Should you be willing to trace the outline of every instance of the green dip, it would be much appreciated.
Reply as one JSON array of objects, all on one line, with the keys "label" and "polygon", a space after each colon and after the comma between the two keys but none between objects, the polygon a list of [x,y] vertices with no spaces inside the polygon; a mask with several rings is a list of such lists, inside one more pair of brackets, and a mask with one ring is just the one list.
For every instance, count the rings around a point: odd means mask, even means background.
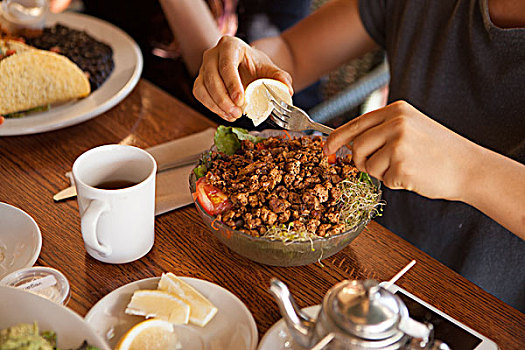
[{"label": "green dip", "polygon": [[53,340],[54,336],[52,333],[49,339],[44,338],[39,332],[38,325],[35,323],[31,324],[20,324],[0,331],[0,350],[53,350],[55,345]]}]

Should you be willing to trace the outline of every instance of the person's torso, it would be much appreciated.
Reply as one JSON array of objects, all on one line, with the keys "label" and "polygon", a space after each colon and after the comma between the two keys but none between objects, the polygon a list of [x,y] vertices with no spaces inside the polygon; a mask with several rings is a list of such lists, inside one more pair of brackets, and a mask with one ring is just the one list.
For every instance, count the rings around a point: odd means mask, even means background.
[{"label": "person's torso", "polygon": [[[372,37],[386,49],[391,70],[390,92],[389,101],[406,100],[424,113],[448,128],[478,144],[510,157],[520,162],[525,163],[525,29],[501,29],[493,24],[488,13],[487,0],[377,0],[363,1],[359,4],[363,22]],[[385,189],[384,196],[387,202],[384,215],[379,222],[490,292],[523,311],[525,307],[525,275],[522,270],[525,263],[525,242],[474,208],[462,203],[427,199],[410,192]],[[509,179],[509,181],[525,181],[525,179]]]}]

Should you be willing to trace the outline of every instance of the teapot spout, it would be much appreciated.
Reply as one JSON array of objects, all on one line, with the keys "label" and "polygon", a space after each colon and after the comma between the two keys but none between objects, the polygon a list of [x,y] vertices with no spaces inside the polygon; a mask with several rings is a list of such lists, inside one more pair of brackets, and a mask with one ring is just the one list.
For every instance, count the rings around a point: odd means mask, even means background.
[{"label": "teapot spout", "polygon": [[288,328],[290,334],[299,345],[309,348],[312,341],[315,323],[310,317],[302,312],[297,306],[286,285],[281,281],[275,278],[272,278],[269,291],[274,296],[279,308]]},{"label": "teapot spout", "polygon": [[397,328],[417,341],[412,342],[410,349],[427,349],[427,347],[430,343],[432,339],[432,333],[433,327],[430,325],[424,324],[414,320],[409,317],[403,317],[400,321]]}]

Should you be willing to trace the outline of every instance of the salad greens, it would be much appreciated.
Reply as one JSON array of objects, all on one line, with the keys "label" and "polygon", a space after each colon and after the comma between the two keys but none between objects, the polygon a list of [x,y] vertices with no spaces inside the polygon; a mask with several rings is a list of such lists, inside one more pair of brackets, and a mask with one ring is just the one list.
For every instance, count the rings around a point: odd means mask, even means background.
[{"label": "salad greens", "polygon": [[[0,350],[61,350],[56,346],[57,342],[57,337],[55,332],[49,331],[40,332],[38,325],[35,321],[34,323],[23,323],[1,330],[0,331]],[[98,350],[98,348],[91,346],[85,340],[82,345],[74,350]]]},{"label": "salad greens", "polygon": [[[258,137],[250,134],[248,130],[236,127],[228,127],[221,125],[217,128],[214,137],[214,143],[218,152],[229,155],[233,155],[241,146],[241,140],[248,140],[257,143],[264,139],[264,137]],[[198,179],[206,175],[208,170],[206,157],[203,157],[199,165],[193,170],[197,178]]]},{"label": "salad greens", "polygon": [[47,105],[41,106],[18,112],[15,112],[2,115],[6,118],[18,118],[26,116],[28,114],[32,113],[48,111],[50,109],[50,105],[49,104]]},{"label": "salad greens", "polygon": [[367,173],[361,172],[357,179],[348,178],[343,180],[337,185],[341,192],[341,197],[337,204],[340,209],[340,216],[339,221],[345,224],[345,230],[350,231],[355,229],[363,222],[367,222],[376,216],[381,216],[382,209],[385,203],[381,199],[381,191],[376,187]]},{"label": "salad greens", "polygon": [[246,130],[242,128],[221,126],[218,127],[214,137],[214,141],[218,151],[224,153],[228,155],[232,155],[240,148],[242,140],[248,140],[257,143],[265,138],[252,135]]},{"label": "salad greens", "polygon": [[207,171],[207,167],[205,164],[201,164],[194,168],[193,170],[195,174],[197,179],[199,179],[205,176],[208,170]]}]

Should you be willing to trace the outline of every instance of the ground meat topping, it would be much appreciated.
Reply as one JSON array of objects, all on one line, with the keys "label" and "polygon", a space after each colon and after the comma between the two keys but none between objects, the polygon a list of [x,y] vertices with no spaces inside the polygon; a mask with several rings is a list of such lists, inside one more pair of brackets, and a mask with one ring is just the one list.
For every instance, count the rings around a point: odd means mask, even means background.
[{"label": "ground meat topping", "polygon": [[340,223],[337,205],[342,193],[336,185],[344,179],[359,173],[350,163],[351,157],[339,157],[335,164],[330,164],[327,157],[323,155],[323,143],[321,137],[304,137],[289,139],[281,137],[270,137],[261,141],[257,144],[244,139],[238,152],[230,156],[216,152],[211,153],[207,177],[210,182],[228,195],[232,203],[231,209],[217,218],[229,226],[256,237],[262,235],[276,225],[285,225],[297,231],[303,230],[321,237],[326,237],[343,232],[346,225]]}]

